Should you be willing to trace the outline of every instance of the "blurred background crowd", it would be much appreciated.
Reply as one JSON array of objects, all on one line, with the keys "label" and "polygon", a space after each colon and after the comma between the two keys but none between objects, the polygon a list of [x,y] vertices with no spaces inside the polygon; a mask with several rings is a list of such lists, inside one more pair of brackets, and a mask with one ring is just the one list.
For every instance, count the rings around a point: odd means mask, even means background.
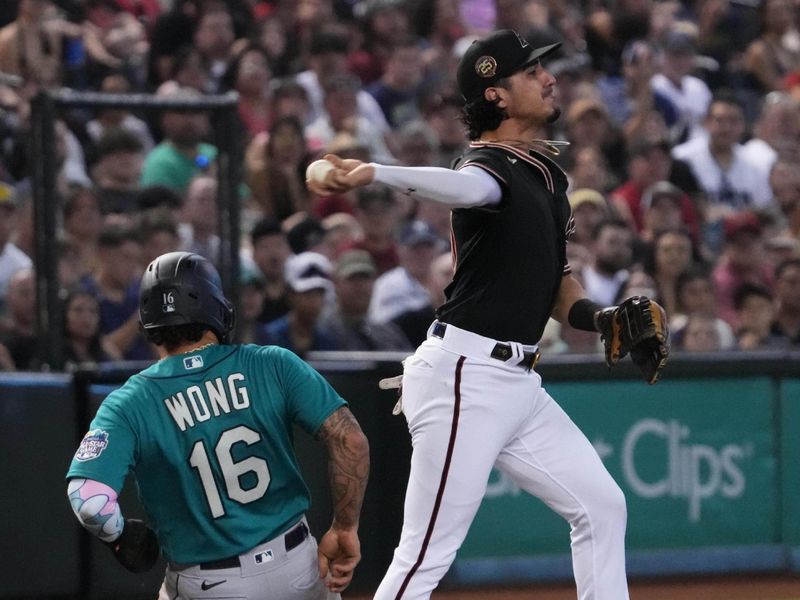
[{"label": "blurred background crowd", "polygon": [[[635,293],[657,298],[668,311],[676,352],[800,347],[800,0],[116,0],[2,0],[0,14],[0,370],[38,370],[36,323],[30,101],[40,89],[60,88],[187,98],[233,90],[239,94],[239,130],[230,132],[241,148],[242,261],[237,341],[286,346],[301,355],[317,350],[410,350],[423,340],[452,272],[448,211],[372,185],[343,196],[315,197],[304,187],[305,166],[326,152],[389,164],[448,167],[467,144],[454,77],[457,61],[473,40],[495,29],[514,28],[534,46],[564,42],[546,66],[556,77],[562,116],[542,137],[570,141],[555,158],[568,175],[576,229],[568,245],[570,264],[594,301],[608,305]],[[206,113],[75,109],[61,112],[57,123],[58,255],[66,354],[69,364],[155,358],[137,330],[138,281],[147,262],[166,251],[189,250],[219,261],[216,153]],[[551,322],[541,343],[544,354],[601,352],[598,337]]]}]

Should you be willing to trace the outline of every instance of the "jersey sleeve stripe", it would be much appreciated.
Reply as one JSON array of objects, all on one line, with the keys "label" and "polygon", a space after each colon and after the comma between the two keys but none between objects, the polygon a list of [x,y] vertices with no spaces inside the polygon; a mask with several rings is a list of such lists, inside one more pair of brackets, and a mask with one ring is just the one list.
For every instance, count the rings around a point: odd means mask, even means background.
[{"label": "jersey sleeve stripe", "polygon": [[566,229],[566,237],[568,240],[570,236],[575,232],[576,228],[576,226],[574,216],[571,215],[567,224]]}]

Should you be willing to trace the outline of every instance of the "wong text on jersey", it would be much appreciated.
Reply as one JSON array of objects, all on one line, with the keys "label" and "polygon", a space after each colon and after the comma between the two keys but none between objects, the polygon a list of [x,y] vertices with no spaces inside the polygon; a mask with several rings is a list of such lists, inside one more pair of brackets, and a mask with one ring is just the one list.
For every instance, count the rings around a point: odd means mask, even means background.
[{"label": "wong text on jersey", "polygon": [[203,385],[193,385],[184,390],[164,399],[164,403],[181,431],[185,431],[187,427],[192,428],[197,423],[206,421],[221,414],[226,414],[233,410],[243,410],[250,406],[248,390],[244,384],[245,376],[241,373],[233,373],[227,377],[227,382],[220,377],[203,382]]}]

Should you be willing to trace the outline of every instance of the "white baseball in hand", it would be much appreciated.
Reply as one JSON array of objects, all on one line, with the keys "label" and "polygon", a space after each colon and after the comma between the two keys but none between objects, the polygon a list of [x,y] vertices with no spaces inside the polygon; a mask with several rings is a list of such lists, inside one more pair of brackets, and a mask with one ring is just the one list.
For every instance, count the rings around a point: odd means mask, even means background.
[{"label": "white baseball in hand", "polygon": [[335,168],[334,164],[329,161],[324,159],[313,161],[306,169],[306,179],[320,184],[325,184],[328,174]]}]

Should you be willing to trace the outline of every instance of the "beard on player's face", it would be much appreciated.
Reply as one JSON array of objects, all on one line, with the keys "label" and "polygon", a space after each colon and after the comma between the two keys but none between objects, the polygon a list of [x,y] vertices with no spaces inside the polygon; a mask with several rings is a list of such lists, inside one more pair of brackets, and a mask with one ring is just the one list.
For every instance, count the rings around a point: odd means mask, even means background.
[{"label": "beard on player's face", "polygon": [[560,107],[556,106],[554,106],[552,111],[549,117],[547,118],[546,122],[549,124],[553,123],[558,120],[562,112]]}]

